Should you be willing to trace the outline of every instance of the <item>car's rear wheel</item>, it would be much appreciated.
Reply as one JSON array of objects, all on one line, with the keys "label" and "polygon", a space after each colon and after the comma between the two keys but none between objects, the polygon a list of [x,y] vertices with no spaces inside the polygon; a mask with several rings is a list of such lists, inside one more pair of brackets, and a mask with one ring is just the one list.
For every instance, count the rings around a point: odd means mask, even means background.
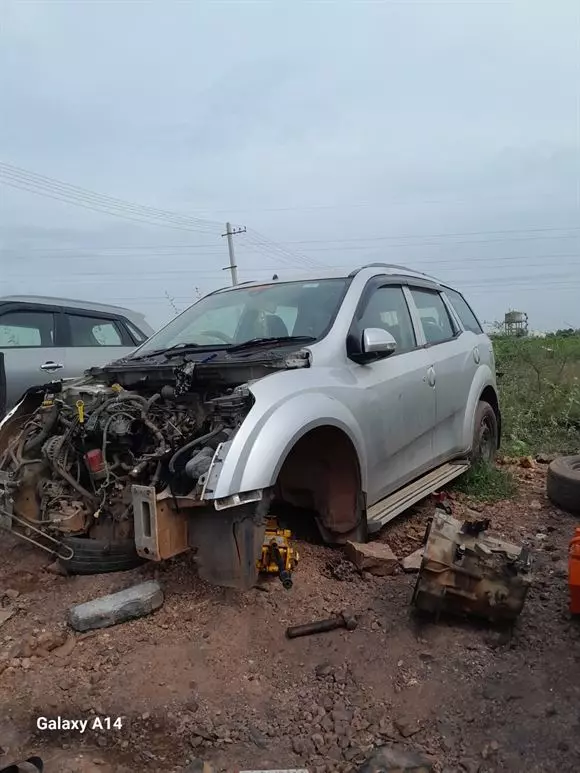
[{"label": "car's rear wheel", "polygon": [[61,564],[70,574],[89,575],[130,570],[144,563],[144,559],[137,554],[133,540],[122,540],[113,542],[105,540],[69,536],[62,539],[62,545],[73,549],[73,556],[68,560],[61,560]]},{"label": "car's rear wheel", "polygon": [[493,462],[498,446],[498,440],[499,434],[497,417],[491,405],[484,401],[479,401],[475,414],[474,427],[474,432],[471,457],[474,462],[488,463],[489,464]]}]

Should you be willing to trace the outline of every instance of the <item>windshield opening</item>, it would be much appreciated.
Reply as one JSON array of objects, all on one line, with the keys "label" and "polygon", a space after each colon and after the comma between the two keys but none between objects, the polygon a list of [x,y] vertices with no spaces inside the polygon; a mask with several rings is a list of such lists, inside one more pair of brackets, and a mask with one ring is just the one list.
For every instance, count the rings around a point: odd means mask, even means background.
[{"label": "windshield opening", "polygon": [[349,283],[346,277],[318,280],[269,284],[265,285],[240,287],[206,296],[190,307],[153,336],[134,353],[141,356],[147,352],[188,345],[224,347],[241,344],[255,339],[303,336],[318,340],[326,334],[332,325]]}]

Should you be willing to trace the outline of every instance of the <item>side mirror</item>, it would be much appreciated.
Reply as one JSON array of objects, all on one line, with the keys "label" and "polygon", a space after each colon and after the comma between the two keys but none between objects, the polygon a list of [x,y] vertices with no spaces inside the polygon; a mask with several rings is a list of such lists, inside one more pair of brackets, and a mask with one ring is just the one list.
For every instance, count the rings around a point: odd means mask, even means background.
[{"label": "side mirror", "polygon": [[381,328],[365,328],[362,334],[361,347],[363,355],[378,354],[388,356],[392,354],[396,351],[397,345],[396,341],[390,333]]}]

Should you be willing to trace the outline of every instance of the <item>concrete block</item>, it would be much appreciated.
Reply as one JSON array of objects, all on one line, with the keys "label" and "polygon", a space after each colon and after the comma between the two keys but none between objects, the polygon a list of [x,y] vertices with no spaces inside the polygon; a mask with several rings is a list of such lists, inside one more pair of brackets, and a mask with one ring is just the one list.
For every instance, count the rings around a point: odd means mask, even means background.
[{"label": "concrete block", "polygon": [[92,629],[108,627],[136,618],[146,616],[162,605],[164,598],[162,589],[157,581],[148,581],[119,592],[102,597],[70,608],[67,615],[67,622],[74,629],[81,632]]}]

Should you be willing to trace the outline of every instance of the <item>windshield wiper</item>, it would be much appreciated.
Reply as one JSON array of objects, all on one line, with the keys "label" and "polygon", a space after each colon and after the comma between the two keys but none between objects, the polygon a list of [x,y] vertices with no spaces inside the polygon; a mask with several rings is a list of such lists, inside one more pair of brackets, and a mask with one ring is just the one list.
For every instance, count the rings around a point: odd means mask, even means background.
[{"label": "windshield wiper", "polygon": [[239,351],[257,346],[271,345],[289,343],[310,343],[316,341],[316,337],[305,335],[299,335],[295,336],[286,336],[264,337],[253,338],[241,343],[227,346],[225,350],[229,353]]},{"label": "windshield wiper", "polygon": [[171,356],[187,353],[191,351],[206,350],[212,350],[226,348],[228,344],[218,344],[212,345],[198,344],[191,342],[181,342],[171,346],[152,350],[136,356],[131,356],[126,359],[137,361],[160,355]]}]

